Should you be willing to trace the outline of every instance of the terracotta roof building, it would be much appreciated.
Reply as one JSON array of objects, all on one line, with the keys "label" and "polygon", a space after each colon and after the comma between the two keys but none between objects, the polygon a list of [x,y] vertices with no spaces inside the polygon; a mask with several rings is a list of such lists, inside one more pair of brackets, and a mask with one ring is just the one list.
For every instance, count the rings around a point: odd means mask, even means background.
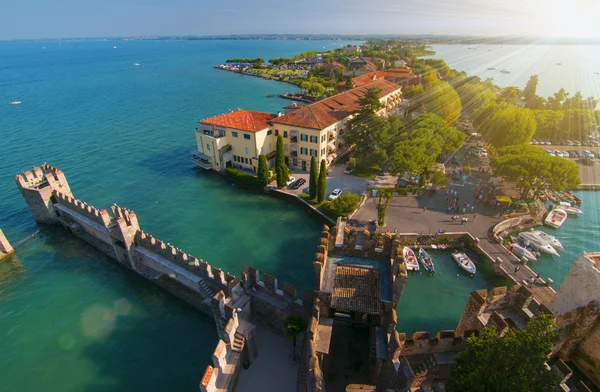
[{"label": "terracotta roof building", "polygon": [[385,71],[385,79],[394,83],[398,84],[402,86],[413,85],[417,85],[421,83],[420,77],[414,74],[410,68],[390,68]]},{"label": "terracotta roof building", "polygon": [[378,79],[382,79],[385,78],[385,72],[383,71],[375,71],[377,72],[372,72],[359,76],[352,78],[351,82],[352,80],[353,87],[359,87],[363,85],[371,82]]},{"label": "terracotta roof building", "polygon": [[218,126],[253,132],[263,130],[269,127],[268,121],[276,117],[276,115],[269,113],[249,110],[239,109],[237,110],[198,121],[202,124]]},{"label": "terracotta roof building", "polygon": [[358,312],[366,314],[379,314],[383,312],[384,308],[379,297],[379,271],[373,268],[369,268],[364,266],[353,266],[337,265],[334,286],[331,301],[331,307],[337,310],[345,312]]}]

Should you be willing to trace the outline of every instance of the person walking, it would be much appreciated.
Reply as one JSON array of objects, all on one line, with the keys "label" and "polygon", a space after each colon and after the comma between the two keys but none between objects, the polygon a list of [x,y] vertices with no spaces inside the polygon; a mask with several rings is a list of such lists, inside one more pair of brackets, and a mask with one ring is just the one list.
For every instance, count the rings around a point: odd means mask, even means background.
[{"label": "person walking", "polygon": [[424,214],[427,210],[427,206],[424,206],[423,208],[423,212]]},{"label": "person walking", "polygon": [[515,277],[517,273],[520,269],[520,266],[516,266],[514,271]]},{"label": "person walking", "polygon": [[475,213],[473,217],[473,223],[475,221],[477,217],[477,213]]}]

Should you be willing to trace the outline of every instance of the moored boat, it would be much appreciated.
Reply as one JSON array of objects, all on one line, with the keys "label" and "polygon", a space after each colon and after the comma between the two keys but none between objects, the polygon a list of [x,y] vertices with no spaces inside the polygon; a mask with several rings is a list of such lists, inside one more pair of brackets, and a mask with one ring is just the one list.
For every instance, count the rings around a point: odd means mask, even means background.
[{"label": "moored boat", "polygon": [[553,202],[556,203],[560,202],[559,201],[552,191],[546,190],[545,193],[548,199]]},{"label": "moored boat", "polygon": [[567,218],[567,212],[560,208],[555,208],[549,212],[544,221],[545,225],[555,228],[559,229]]},{"label": "moored boat", "polygon": [[562,244],[556,237],[542,231],[538,230],[531,230],[531,233],[537,236],[543,240],[547,241],[549,245],[553,246],[555,249],[560,248],[564,248]]},{"label": "moored boat", "polygon": [[474,275],[476,272],[476,267],[474,263],[465,253],[459,252],[455,252],[451,254],[454,261],[455,261],[460,268],[469,273]]},{"label": "moored boat", "polygon": [[17,100],[11,102],[8,104],[13,105],[18,105],[22,103],[21,101]]},{"label": "moored boat", "polygon": [[563,210],[567,212],[568,215],[580,215],[584,212],[583,211],[577,208],[572,206],[571,203],[567,202],[560,202],[558,207]]},{"label": "moored boat", "polygon": [[431,273],[435,273],[435,268],[433,262],[431,258],[427,253],[426,251],[421,248],[419,248],[418,252],[419,256],[419,260],[427,272]]},{"label": "moored boat", "polygon": [[520,238],[527,243],[527,242],[533,247],[537,249],[541,252],[555,255],[560,256],[556,250],[546,241],[542,239],[538,236],[529,232],[522,232],[517,236]]},{"label": "moored boat", "polygon": [[407,270],[412,271],[419,271],[420,267],[414,252],[413,250],[407,247],[403,247],[403,255]]},{"label": "moored boat", "polygon": [[570,198],[575,204],[580,205],[582,204],[582,200],[578,198],[578,197],[567,191],[563,191],[563,195],[564,194]]},{"label": "moored boat", "polygon": [[535,261],[538,259],[537,258],[534,254],[524,247],[515,242],[509,245],[509,251],[510,251],[514,254],[520,257],[524,257],[526,260],[531,261]]}]

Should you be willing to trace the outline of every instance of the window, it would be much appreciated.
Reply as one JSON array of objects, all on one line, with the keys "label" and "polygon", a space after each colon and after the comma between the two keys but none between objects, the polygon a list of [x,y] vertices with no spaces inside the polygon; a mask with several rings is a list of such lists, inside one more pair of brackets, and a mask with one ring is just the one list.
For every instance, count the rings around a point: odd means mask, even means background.
[{"label": "window", "polygon": [[304,142],[308,141],[308,135],[304,134],[301,134],[301,141],[305,141]]},{"label": "window", "polygon": [[238,132],[232,131],[232,137],[237,138],[238,138]]},{"label": "window", "polygon": [[275,130],[275,136],[279,136],[279,131],[277,130]]},{"label": "window", "polygon": [[248,140],[252,139],[251,138],[249,134],[244,134],[244,139]]},{"label": "window", "polygon": [[287,152],[288,150],[288,145],[286,144],[284,144],[284,152]]},{"label": "window", "polygon": [[270,134],[271,136],[273,132],[271,131],[273,130],[268,130],[267,133],[268,137]]},{"label": "window", "polygon": [[206,144],[207,150],[210,151],[210,145],[208,144]]},{"label": "window", "polygon": [[308,155],[308,150],[307,148],[301,147],[300,151],[302,155]]},{"label": "window", "polygon": [[321,151],[321,155],[325,155],[325,149],[324,147]]},{"label": "window", "polygon": [[310,149],[310,154],[311,156],[315,156],[315,158],[318,154],[318,151],[314,149]]},{"label": "window", "polygon": [[245,164],[249,164],[249,162],[248,158],[244,158],[245,162]]},{"label": "window", "polygon": [[318,143],[318,137],[316,136],[310,136],[310,142],[313,143]]},{"label": "window", "polygon": [[283,136],[285,138],[289,137],[288,136],[288,132],[286,131],[284,131]]},{"label": "window", "polygon": [[248,147],[245,147],[245,154],[248,155]]}]

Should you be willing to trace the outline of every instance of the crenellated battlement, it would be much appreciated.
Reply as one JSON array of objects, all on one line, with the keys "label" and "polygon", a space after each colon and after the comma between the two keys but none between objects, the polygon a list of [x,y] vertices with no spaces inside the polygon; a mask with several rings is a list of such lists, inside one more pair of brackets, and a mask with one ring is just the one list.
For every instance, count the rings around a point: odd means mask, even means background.
[{"label": "crenellated battlement", "polygon": [[429,332],[420,331],[413,333],[412,337],[408,339],[405,333],[399,333],[395,330],[390,337],[390,353],[391,359],[395,360],[401,357],[406,357],[414,355],[428,354],[446,352],[455,352],[462,351],[466,346],[467,338],[472,335],[479,336],[479,331],[466,331],[460,334],[453,330],[443,330],[438,332],[432,337]]},{"label": "crenellated battlement", "polygon": [[111,208],[111,210],[115,218],[122,218],[127,226],[135,227],[139,228],[139,224],[135,212],[132,211],[114,204]]},{"label": "crenellated battlement", "polygon": [[57,190],[53,190],[52,194],[58,204],[62,205],[87,218],[107,228],[112,224],[112,218],[106,209],[98,209],[88,204],[73,197],[63,193]]},{"label": "crenellated battlement", "polygon": [[35,167],[30,171],[26,171],[21,174],[17,174],[14,178],[20,189],[30,189],[39,188],[45,186],[50,186],[52,189],[57,190],[65,194],[71,195],[71,191],[65,176],[62,171],[44,162],[40,167]]}]

